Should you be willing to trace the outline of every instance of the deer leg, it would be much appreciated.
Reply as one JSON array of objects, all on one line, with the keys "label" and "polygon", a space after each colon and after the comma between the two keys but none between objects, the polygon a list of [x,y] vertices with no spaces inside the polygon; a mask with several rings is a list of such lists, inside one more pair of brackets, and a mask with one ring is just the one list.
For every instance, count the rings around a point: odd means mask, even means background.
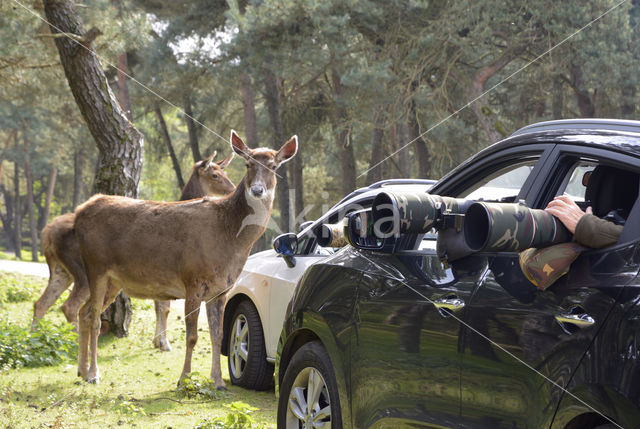
[{"label": "deer leg", "polygon": [[207,302],[206,306],[212,349],[212,357],[211,378],[214,382],[217,390],[227,390],[226,385],[222,377],[220,359],[223,331],[223,316],[225,299],[223,297]]},{"label": "deer leg", "polygon": [[154,347],[158,348],[162,351],[170,351],[171,347],[166,335],[168,314],[170,310],[170,301],[154,301],[156,317],[156,328],[153,343]]},{"label": "deer leg", "polygon": [[[50,276],[47,286],[42,295],[34,304],[34,312],[32,324],[32,330],[34,329],[38,321],[44,317],[44,315],[48,310],[56,301],[63,292],[69,287],[73,280],[69,273],[57,262],[49,262]],[[67,318],[71,322],[73,322]]]},{"label": "deer leg", "polygon": [[83,262],[77,253],[71,252],[60,256],[63,263],[73,276],[74,286],[67,301],[62,306],[62,310],[69,322],[77,326],[78,322],[77,319],[79,307],[89,300],[90,294],[89,283]]},{"label": "deer leg", "polygon": [[188,295],[185,301],[185,311],[186,333],[186,352],[184,365],[178,384],[179,385],[187,374],[191,373],[191,362],[193,349],[197,341],[197,325],[201,301],[200,297],[190,296]]},{"label": "deer leg", "polygon": [[79,345],[78,354],[78,376],[82,377],[86,381],[89,369],[88,359],[91,318],[91,301],[87,301],[81,308],[79,312],[79,316],[78,341]]},{"label": "deer leg", "polygon": [[99,370],[97,363],[97,349],[101,323],[100,316],[107,291],[109,283],[107,275],[103,275],[91,282],[92,285],[89,303],[88,322],[85,328],[89,335],[90,366],[85,380],[90,383],[98,384],[100,379]]},{"label": "deer leg", "polygon": [[70,295],[62,306],[62,310],[68,322],[74,324],[78,329],[78,322],[77,317],[79,309],[84,303],[88,301],[90,294],[88,287],[82,286],[80,282],[75,282]]}]

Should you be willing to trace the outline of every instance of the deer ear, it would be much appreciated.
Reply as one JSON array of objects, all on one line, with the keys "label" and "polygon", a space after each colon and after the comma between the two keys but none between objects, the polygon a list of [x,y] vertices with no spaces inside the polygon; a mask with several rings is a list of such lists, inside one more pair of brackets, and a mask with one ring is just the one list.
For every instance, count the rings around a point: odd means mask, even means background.
[{"label": "deer ear", "polygon": [[280,149],[277,153],[275,159],[276,163],[279,165],[288,161],[296,155],[298,147],[298,139],[297,135],[292,136]]},{"label": "deer ear", "polygon": [[231,152],[226,158],[222,160],[217,162],[218,166],[222,169],[225,169],[229,164],[234,157],[235,153],[233,152]]},{"label": "deer ear", "polygon": [[233,151],[247,160],[250,156],[250,150],[235,131],[236,130],[231,130],[230,140]]},{"label": "deer ear", "polygon": [[204,164],[206,165],[214,163],[214,160],[217,154],[217,151],[215,151],[209,156],[211,157],[207,158],[207,162]]}]

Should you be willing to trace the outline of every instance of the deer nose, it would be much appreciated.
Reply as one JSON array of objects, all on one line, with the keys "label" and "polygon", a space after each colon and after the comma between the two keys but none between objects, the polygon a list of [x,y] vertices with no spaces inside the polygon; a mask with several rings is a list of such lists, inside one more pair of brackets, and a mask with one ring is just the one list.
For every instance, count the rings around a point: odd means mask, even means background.
[{"label": "deer nose", "polygon": [[260,196],[261,198],[264,193],[264,187],[257,185],[252,185],[250,189],[252,195],[259,198]]}]

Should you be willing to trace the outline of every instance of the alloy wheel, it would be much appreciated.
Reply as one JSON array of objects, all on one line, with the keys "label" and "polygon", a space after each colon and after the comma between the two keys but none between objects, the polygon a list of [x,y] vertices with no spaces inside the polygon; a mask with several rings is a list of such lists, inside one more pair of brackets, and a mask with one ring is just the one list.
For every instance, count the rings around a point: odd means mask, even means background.
[{"label": "alloy wheel", "polygon": [[241,378],[245,369],[248,360],[249,338],[249,326],[246,318],[244,314],[239,314],[234,321],[230,343],[229,358],[230,368],[233,374],[236,379]]},{"label": "alloy wheel", "polygon": [[296,377],[292,386],[288,401],[286,421],[286,428],[300,428],[304,429],[319,428],[331,428],[331,406],[326,383],[321,373],[316,369],[312,367],[306,367]]}]

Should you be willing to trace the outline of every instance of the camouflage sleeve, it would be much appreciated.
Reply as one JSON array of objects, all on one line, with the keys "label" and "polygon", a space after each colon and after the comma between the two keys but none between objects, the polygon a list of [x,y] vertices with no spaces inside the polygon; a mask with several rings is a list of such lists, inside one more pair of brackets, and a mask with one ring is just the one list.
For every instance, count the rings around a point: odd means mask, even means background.
[{"label": "camouflage sleeve", "polygon": [[574,237],[577,242],[583,245],[593,248],[601,248],[613,245],[617,242],[624,226],[614,224],[613,222],[601,219],[592,214],[586,214],[577,223]]}]

